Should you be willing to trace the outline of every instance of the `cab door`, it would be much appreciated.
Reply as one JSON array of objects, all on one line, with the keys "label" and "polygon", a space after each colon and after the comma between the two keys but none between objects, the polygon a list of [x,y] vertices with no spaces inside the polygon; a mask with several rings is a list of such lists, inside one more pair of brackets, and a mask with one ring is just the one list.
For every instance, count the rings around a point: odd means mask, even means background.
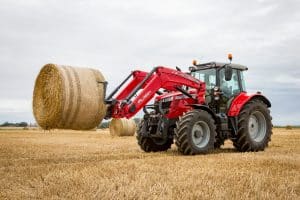
[{"label": "cab door", "polygon": [[235,97],[236,96],[243,91],[243,87],[241,83],[240,71],[236,69],[232,69],[232,76],[231,80],[227,81],[225,79],[225,70],[226,69],[222,68],[219,70],[218,77],[218,84],[222,93],[221,97],[219,101],[219,112],[223,113],[227,113],[227,111],[229,108],[232,101]]}]

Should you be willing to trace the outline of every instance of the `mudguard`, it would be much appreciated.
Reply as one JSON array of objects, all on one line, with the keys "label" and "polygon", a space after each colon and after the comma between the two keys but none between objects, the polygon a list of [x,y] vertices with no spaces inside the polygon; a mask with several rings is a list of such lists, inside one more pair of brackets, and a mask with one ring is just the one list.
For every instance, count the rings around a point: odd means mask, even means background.
[{"label": "mudguard", "polygon": [[269,100],[263,95],[259,92],[255,93],[250,93],[242,92],[236,97],[235,98],[231,103],[230,107],[227,114],[229,117],[233,117],[239,115],[240,111],[245,104],[249,101],[254,99],[258,99],[262,101],[269,107],[271,107],[271,104]]}]

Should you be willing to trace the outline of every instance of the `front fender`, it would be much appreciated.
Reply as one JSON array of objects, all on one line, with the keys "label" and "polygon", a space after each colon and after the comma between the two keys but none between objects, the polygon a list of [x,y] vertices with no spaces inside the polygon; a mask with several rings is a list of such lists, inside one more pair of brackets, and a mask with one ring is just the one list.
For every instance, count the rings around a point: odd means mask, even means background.
[{"label": "front fender", "polygon": [[215,119],[213,120],[217,120],[217,117],[215,113],[213,113],[215,112],[211,110],[208,106],[201,104],[191,104],[189,105],[195,109],[198,109],[206,111],[210,114],[211,114],[211,116]]},{"label": "front fender", "polygon": [[227,113],[228,116],[233,117],[239,115],[240,111],[245,104],[249,101],[254,99],[258,99],[262,101],[269,107],[271,107],[271,103],[270,102],[265,96],[260,93],[250,93],[242,92],[236,97],[235,98],[231,103],[230,107]]}]

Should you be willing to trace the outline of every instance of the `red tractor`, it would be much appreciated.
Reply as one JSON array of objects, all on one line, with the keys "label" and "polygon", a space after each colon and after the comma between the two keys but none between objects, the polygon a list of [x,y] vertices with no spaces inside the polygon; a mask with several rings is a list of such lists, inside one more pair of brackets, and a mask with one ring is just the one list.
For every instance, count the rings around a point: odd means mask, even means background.
[{"label": "red tractor", "polygon": [[138,143],[143,151],[150,152],[165,151],[169,149],[174,141],[180,152],[187,155],[202,154],[210,151],[223,145],[226,139],[230,139],[238,151],[260,151],[266,148],[271,137],[272,131],[272,126],[270,112],[271,102],[259,92],[252,94],[246,93],[243,71],[249,69],[245,66],[231,63],[231,56],[229,56],[230,62],[226,63],[211,62],[202,64],[193,63],[194,65],[190,67],[188,73],[181,72],[179,68],[173,69],[160,66],[156,67],[149,73],[142,71],[134,71],[107,97],[105,101],[108,105],[106,119],[112,118],[130,118],[142,109],[145,113],[143,118],[139,125],[137,135]]}]

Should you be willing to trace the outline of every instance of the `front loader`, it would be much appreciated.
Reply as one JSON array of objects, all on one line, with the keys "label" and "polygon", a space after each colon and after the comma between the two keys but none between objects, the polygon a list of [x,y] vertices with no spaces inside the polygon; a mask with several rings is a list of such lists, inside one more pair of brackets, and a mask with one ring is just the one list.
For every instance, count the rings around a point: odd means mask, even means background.
[{"label": "front loader", "polygon": [[243,72],[248,69],[246,66],[231,63],[232,56],[229,55],[230,62],[226,63],[212,62],[200,64],[194,62],[187,73],[182,72],[179,68],[173,69],[161,66],[155,67],[150,73],[137,70],[132,72],[106,99],[107,109],[106,119],[113,118],[130,118],[143,109],[144,113],[143,118],[138,126],[137,137],[138,143],[144,152],[155,152],[168,150],[171,146],[174,140],[176,145],[181,153],[187,155],[203,154],[208,152],[223,145],[226,139],[230,139],[237,150],[242,152],[251,151],[260,151],[266,148],[271,138],[272,130],[270,111],[271,104],[269,100],[259,92],[251,94],[246,92]]}]

